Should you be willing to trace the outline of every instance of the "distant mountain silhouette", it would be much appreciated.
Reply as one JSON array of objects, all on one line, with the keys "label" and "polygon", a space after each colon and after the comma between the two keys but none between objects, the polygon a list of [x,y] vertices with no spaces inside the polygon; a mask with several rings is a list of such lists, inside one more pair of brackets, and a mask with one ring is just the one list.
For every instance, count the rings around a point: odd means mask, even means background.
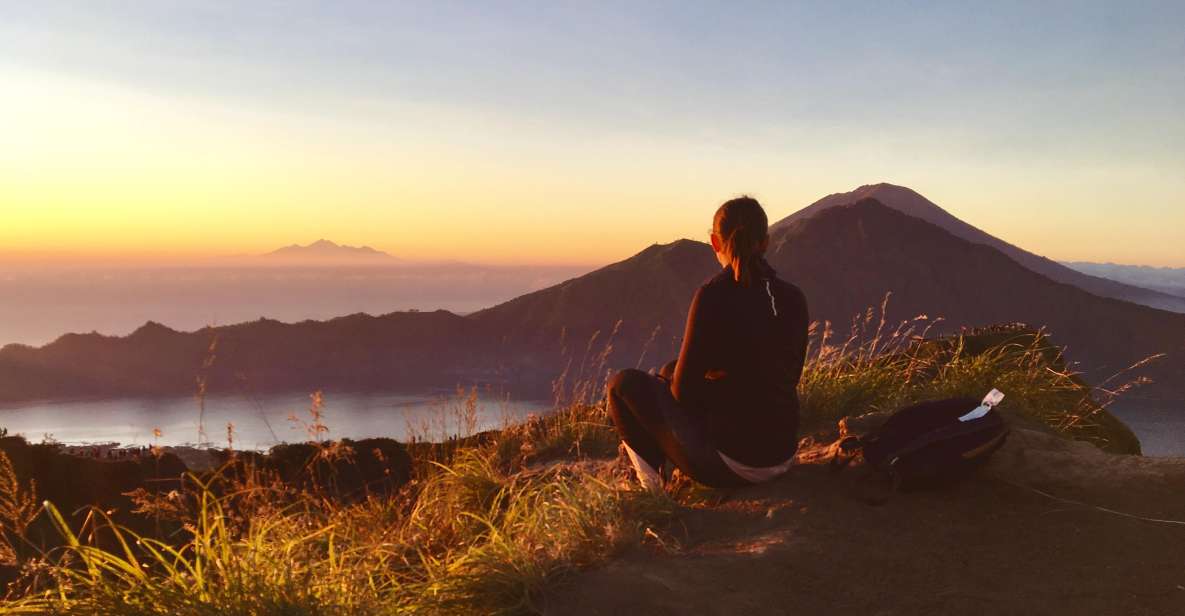
[{"label": "distant mountain silhouette", "polygon": [[1110,263],[1066,262],[1066,266],[1089,275],[1100,277],[1155,290],[1185,298],[1185,268],[1159,267],[1135,265],[1126,265]]},{"label": "distant mountain silhouette", "polygon": [[[355,315],[326,321],[289,324],[266,320],[183,333],[150,322],[126,338],[71,334],[39,349],[14,344],[0,349],[0,402],[53,397],[192,393],[196,375],[207,373],[211,393],[230,392],[244,386],[255,390],[412,389],[476,382],[504,384],[515,395],[540,395],[558,374],[596,376],[595,371],[634,366],[653,367],[675,357],[690,299],[696,287],[719,270],[710,247],[697,241],[684,240],[650,247],[628,259],[465,317],[446,312]],[[782,277],[799,285],[808,296],[812,319],[832,321],[842,333],[852,318],[892,293],[888,317],[892,323],[922,314],[945,318],[946,330],[1018,322],[1047,329],[1095,383],[1150,355],[1167,352],[1170,357],[1144,372],[1158,382],[1142,393],[1162,397],[1185,397],[1185,316],[1097,295],[1034,272],[990,245],[967,241],[940,227],[868,198],[852,204],[830,207],[776,226],[767,257]],[[215,359],[207,371],[201,367],[211,353]]]},{"label": "distant mountain silhouette", "polygon": [[322,239],[304,246],[293,244],[262,255],[262,259],[274,262],[309,264],[325,263],[334,264],[393,264],[399,260],[389,254],[367,246],[357,247],[340,245],[328,240]]},{"label": "distant mountain silhouette", "polygon": [[964,240],[993,247],[1029,269],[1056,281],[1071,284],[1099,296],[1116,298],[1166,310],[1185,313],[1185,298],[1178,296],[1082,272],[1041,256],[1034,254],[991,235],[959,219],[911,189],[886,183],[862,186],[850,192],[831,194],[772,225],[772,232],[836,206],[848,205],[867,198],[875,199],[889,207],[933,224]]}]

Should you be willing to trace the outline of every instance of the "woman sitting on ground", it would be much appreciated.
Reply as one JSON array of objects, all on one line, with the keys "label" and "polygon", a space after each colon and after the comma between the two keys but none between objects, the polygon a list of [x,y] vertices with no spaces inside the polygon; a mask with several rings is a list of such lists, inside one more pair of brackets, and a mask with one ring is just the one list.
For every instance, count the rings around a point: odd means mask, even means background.
[{"label": "woman sitting on ground", "polygon": [[734,487],[767,481],[787,472],[797,449],[798,410],[797,385],[801,377],[807,344],[808,315],[805,297],[799,288],[779,278],[763,257],[769,242],[767,216],[755,198],[743,197],[725,202],[715,213],[710,242],[724,270],[701,286],[693,298],[678,359],[664,367],[657,376],[637,370],[623,370],[610,381],[608,396],[610,413],[640,482],[646,489],[661,490],[663,465],[672,464],[696,481],[714,487]]}]

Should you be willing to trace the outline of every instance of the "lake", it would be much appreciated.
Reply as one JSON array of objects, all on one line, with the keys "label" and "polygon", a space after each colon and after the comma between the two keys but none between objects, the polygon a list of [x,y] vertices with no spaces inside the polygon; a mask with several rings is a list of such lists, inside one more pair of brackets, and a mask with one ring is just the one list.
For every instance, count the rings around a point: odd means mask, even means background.
[{"label": "lake", "polygon": [[[116,442],[126,445],[182,445],[199,443],[199,405],[193,396],[47,402],[0,407],[0,426],[33,442],[50,439],[69,444]],[[421,439],[442,440],[448,436],[498,427],[551,409],[551,403],[542,401],[512,401],[494,396],[477,397],[473,404],[472,423],[466,417],[466,398],[453,393],[407,394],[383,393],[325,393],[320,423],[328,428],[325,438],[388,437],[404,441],[413,436]],[[215,446],[227,446],[227,423],[233,423],[234,446],[239,449],[265,449],[279,442],[302,442],[310,439],[310,431],[316,423],[310,411],[311,399],[306,393],[261,396],[251,399],[240,396],[213,396],[206,398],[204,416],[206,441]]]},{"label": "lake", "polygon": [[[180,397],[48,402],[0,408],[0,427],[7,428],[10,434],[21,434],[34,443],[49,438],[68,444],[115,442],[127,445],[182,445],[198,443],[199,405],[192,396]],[[321,421],[328,429],[327,438],[360,438],[382,436],[406,441],[411,435],[438,441],[450,435],[467,432],[464,398],[452,393],[399,394],[393,393],[329,393],[324,396]],[[253,399],[236,396],[214,396],[207,398],[204,419],[207,441],[218,447],[227,444],[227,422],[233,423],[235,447],[242,449],[264,449],[279,442],[301,442],[309,439],[310,399],[307,394],[294,393],[263,396]],[[1134,430],[1146,455],[1185,456],[1185,413],[1174,407],[1131,401],[1117,403],[1111,410]],[[494,396],[477,397],[473,427],[478,431],[497,427],[553,409],[549,401],[512,401]],[[154,437],[153,429],[161,430],[161,437]]]},{"label": "lake", "polygon": [[1143,453],[1147,455],[1160,456],[1185,456],[1185,402],[1167,403],[1152,403],[1141,401],[1118,401],[1110,409],[1113,414],[1129,426],[1140,440]]}]

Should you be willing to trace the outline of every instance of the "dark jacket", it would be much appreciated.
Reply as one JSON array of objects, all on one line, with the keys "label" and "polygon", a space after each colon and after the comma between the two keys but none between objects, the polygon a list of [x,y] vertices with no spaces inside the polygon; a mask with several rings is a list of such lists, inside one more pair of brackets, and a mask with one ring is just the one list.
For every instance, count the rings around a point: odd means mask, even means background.
[{"label": "dark jacket", "polygon": [[671,384],[671,393],[688,412],[701,413],[721,453],[750,466],[772,466],[786,461],[796,450],[799,419],[797,389],[805,359],[809,321],[806,299],[799,287],[780,279],[762,258],[749,287],[741,286],[727,267],[699,288],[692,302],[681,349]]}]

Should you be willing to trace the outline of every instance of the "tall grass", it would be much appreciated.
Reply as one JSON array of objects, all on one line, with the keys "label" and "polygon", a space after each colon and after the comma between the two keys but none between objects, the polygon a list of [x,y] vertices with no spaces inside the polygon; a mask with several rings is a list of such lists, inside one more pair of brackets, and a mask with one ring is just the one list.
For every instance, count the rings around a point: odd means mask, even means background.
[{"label": "tall grass", "polygon": [[803,423],[808,430],[826,428],[844,416],[889,411],[920,401],[956,397],[980,398],[995,387],[1007,394],[1001,409],[1043,425],[1068,437],[1089,442],[1116,453],[1139,453],[1138,439],[1106,410],[1122,394],[1146,381],[1135,373],[1146,363],[1160,359],[1152,356],[1110,379],[1122,383],[1113,389],[1089,386],[1065,361],[1062,350],[1054,345],[1045,332],[1017,324],[970,330],[951,336],[932,338],[928,335],[940,321],[921,315],[889,329],[883,317],[877,319],[872,311],[853,322],[848,336],[837,342],[829,323],[816,325],[799,390]]},{"label": "tall grass", "polygon": [[[631,488],[624,468],[611,458],[617,447],[600,406],[570,408],[507,428],[491,438],[458,442],[449,454],[419,460],[428,468],[393,497],[370,496],[350,502],[281,483],[259,470],[228,466],[206,476],[188,475],[181,490],[165,494],[137,493],[141,511],[171,519],[179,533],[145,537],[115,523],[106,512],[95,509],[76,527],[48,501],[42,510],[63,538],[63,544],[28,561],[19,597],[0,606],[0,613],[39,613],[172,615],[256,614],[533,613],[541,588],[574,569],[600,561],[625,546],[638,542],[673,511],[671,501]],[[317,429],[309,438],[328,450],[335,442],[313,440],[323,432]]]},{"label": "tall grass", "polygon": [[[397,495],[346,500],[279,482],[262,472],[237,472],[228,467],[212,474],[188,476],[181,490],[162,495],[138,494],[142,511],[168,518],[177,533],[140,537],[96,509],[77,527],[48,502],[42,509],[62,536],[62,546],[27,557],[22,583],[0,613],[42,613],[171,615],[532,613],[542,589],[571,571],[604,560],[626,546],[656,537],[678,506],[671,499],[634,489],[628,467],[617,456],[617,439],[607,418],[603,393],[612,334],[600,352],[591,353],[596,337],[588,343],[589,360],[570,363],[566,375],[580,378],[573,386],[556,385],[558,411],[475,436],[476,392],[462,389],[439,426],[426,426],[450,437],[449,443],[412,450],[418,470]],[[1043,333],[1012,326],[941,339],[926,339],[934,321],[921,317],[891,328],[871,311],[857,320],[848,336],[837,341],[828,323],[815,328],[800,391],[805,429],[824,430],[842,416],[895,408],[928,397],[981,396],[994,386],[1005,391],[1007,408],[1066,435],[1115,448],[1123,433],[1106,422],[1109,392],[1090,390],[1075,376]],[[335,443],[324,439],[319,397],[312,397],[309,438],[323,449]]]}]

